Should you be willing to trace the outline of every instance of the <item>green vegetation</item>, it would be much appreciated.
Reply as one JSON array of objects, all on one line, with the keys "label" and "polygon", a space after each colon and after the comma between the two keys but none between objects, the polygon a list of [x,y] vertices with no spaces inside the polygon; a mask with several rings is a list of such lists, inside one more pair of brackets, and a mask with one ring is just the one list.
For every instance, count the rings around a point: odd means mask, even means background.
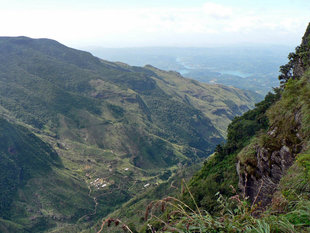
[{"label": "green vegetation", "polygon": [[[309,39],[306,33],[302,44],[290,58],[289,66],[282,68],[284,87],[268,94],[263,101],[253,106],[256,96],[240,90],[217,85],[212,86],[185,79],[176,72],[165,72],[151,66],[133,67],[124,64],[107,62],[94,57],[88,53],[68,48],[52,40],[34,40],[27,38],[0,38],[0,111],[1,115],[0,124],[0,232],[97,232],[113,222],[112,232],[120,231],[118,218],[129,222],[123,228],[144,232],[165,231],[200,232],[306,232],[309,227],[309,180],[310,90],[308,65]],[[257,147],[266,148],[269,160],[273,151],[281,149],[283,143],[293,152],[299,153],[294,164],[282,179],[269,207],[263,213],[256,203],[252,204],[237,193],[238,176],[235,163],[246,165],[239,170],[257,178]],[[202,169],[187,183],[180,184],[180,179],[187,179],[193,174],[198,163],[205,159]],[[140,217],[147,202],[151,202],[144,217]],[[178,196],[155,201],[171,194]],[[176,187],[183,185],[180,192]],[[226,142],[220,145],[226,136]]]},{"label": "green vegetation", "polygon": [[[309,172],[310,166],[309,145],[310,107],[309,103],[310,83],[309,58],[310,24],[301,44],[297,49],[294,59],[290,61],[293,66],[289,68],[292,75],[283,81],[283,89],[276,89],[274,94],[268,94],[263,102],[256,104],[256,108],[233,120],[228,129],[227,142],[223,145],[217,145],[215,154],[206,160],[202,169],[194,175],[188,187],[185,183],[186,192],[177,198],[169,197],[150,204],[147,209],[147,214],[150,218],[140,232],[309,232],[310,222],[310,188]],[[244,190],[237,190],[238,178],[242,179],[245,174],[246,183],[238,183]],[[247,190],[256,195],[254,197],[248,196]],[[260,182],[260,188],[256,184]],[[266,200],[261,199],[265,195]]]},{"label": "green vegetation", "polygon": [[[136,232],[170,231],[197,232],[305,232],[309,226],[309,175],[310,96],[309,71],[305,72],[309,65],[309,38],[305,36],[302,45],[291,55],[289,65],[282,69],[284,88],[274,90],[252,109],[257,96],[237,89],[216,85],[212,86],[185,79],[176,72],[165,72],[151,66],[133,67],[124,64],[107,62],[94,57],[88,53],[68,48],[52,40],[34,40],[27,38],[0,38],[0,111],[1,115],[0,124],[0,232],[97,232],[113,222],[115,227],[109,229],[113,232],[119,231],[119,218],[130,223],[122,227]],[[270,158],[273,151],[280,149],[284,141],[291,151],[301,151],[293,165],[282,179],[269,207],[262,213],[255,201],[252,205],[237,192],[238,176],[236,169],[237,160],[244,166],[241,171],[256,177],[257,161],[256,153],[258,147],[265,147]],[[202,169],[192,177],[188,186],[184,182],[180,192],[176,187],[182,185],[180,180],[191,176],[200,162],[206,158]],[[140,217],[148,201],[147,213]],[[173,194],[179,198],[161,198]],[[153,199],[162,199],[156,203]]]},{"label": "green vegetation", "polygon": [[[0,178],[0,186],[1,190],[0,197],[0,218],[3,224],[1,224],[1,232],[36,232],[45,230],[47,228],[55,226],[55,222],[49,220],[51,217],[58,218],[60,214],[64,215],[73,220],[75,215],[84,214],[89,211],[89,205],[92,204],[87,195],[87,190],[83,183],[77,181],[65,172],[60,159],[56,152],[47,144],[42,141],[27,129],[19,125],[0,119],[0,159],[1,163]],[[81,193],[75,191],[80,189]]]},{"label": "green vegetation", "polygon": [[[146,224],[138,231],[141,232],[249,232],[308,232],[310,225],[310,184],[309,173],[310,169],[309,165],[310,157],[307,153],[298,156],[295,163],[288,171],[281,181],[278,190],[274,195],[272,202],[268,209],[261,213],[257,217],[258,206],[255,204],[250,205],[248,200],[244,199],[241,194],[236,193],[235,189],[231,187],[232,196],[226,197],[217,192],[215,195],[214,203],[218,211],[211,213],[202,208],[199,208],[190,190],[184,182],[184,191],[191,199],[193,206],[188,203],[188,200],[184,201],[170,196],[157,201],[151,202],[146,208],[145,216],[148,220]],[[123,232],[120,227],[124,225],[104,224],[102,230],[110,232]],[[132,232],[138,232],[135,227],[131,224],[127,224]]]},{"label": "green vegetation", "polygon": [[52,150],[50,146],[46,144],[39,139],[28,130],[23,127],[12,124],[5,120],[0,118],[0,159],[1,163],[0,178],[0,187],[1,191],[0,196],[0,217],[5,218],[10,218],[10,212],[11,206],[17,191],[20,186],[24,186],[30,178],[40,175],[45,175],[51,172],[51,166],[61,166],[60,160],[57,154]]},{"label": "green vegetation", "polygon": [[[270,93],[266,96],[264,101],[258,103],[254,109],[247,112],[240,117],[236,117],[228,127],[228,134],[226,143],[223,145],[218,145],[216,148],[216,153],[205,161],[203,168],[195,174],[189,184],[190,189],[198,206],[212,213],[217,210],[217,206],[215,194],[219,192],[226,197],[233,195],[231,185],[235,188],[237,188],[238,176],[236,169],[237,155],[243,147],[249,144],[252,137],[261,130],[267,129],[268,125],[268,121],[266,113],[267,109],[275,102],[279,99],[280,94],[277,91],[276,94]],[[249,145],[246,150],[244,148],[238,156],[248,156],[252,153]],[[187,203],[191,203],[192,208],[194,206],[191,199],[188,195],[184,195],[183,200]]]},{"label": "green vegetation", "polygon": [[[293,133],[289,127],[294,128],[299,127],[298,124],[301,124],[302,133],[301,137],[308,138],[309,132],[310,134],[309,125],[310,121],[309,116],[310,111],[309,96],[310,87],[309,83],[310,75],[309,70],[299,79],[291,79],[286,83],[285,87],[285,91],[283,92],[282,99],[269,111],[268,115],[270,120],[272,124],[277,122],[277,126],[281,129],[282,133],[282,138],[287,137],[293,143],[298,140],[297,136]],[[277,137],[278,140],[281,140],[281,137]],[[296,120],[295,118],[301,118]]]},{"label": "green vegetation", "polygon": [[[185,169],[180,169],[166,181],[160,184],[153,185],[144,192],[137,195],[128,202],[126,203],[120,208],[101,220],[90,229],[94,230],[96,232],[100,229],[102,224],[108,219],[120,219],[129,226],[132,231],[140,229],[145,223],[145,214],[146,206],[155,200],[161,199],[169,195],[177,195],[181,192],[179,188],[183,179],[187,180],[201,167],[199,164],[195,164]],[[123,231],[113,224],[112,224],[107,228],[106,225],[103,231],[104,233],[107,230],[109,232],[121,232]]]},{"label": "green vegetation", "polygon": [[[208,212],[199,210],[197,204],[193,209],[182,201],[172,197],[168,197],[159,201],[148,207],[147,212],[150,219],[141,232],[249,232],[308,232],[310,225],[310,212],[309,179],[305,178],[305,173],[300,166],[296,164],[290,170],[287,176],[283,177],[282,181],[287,183],[282,185],[280,189],[275,196],[272,207],[259,215],[259,217],[255,216],[255,212],[257,209],[257,205],[251,205],[238,194],[228,198],[223,197],[220,193],[216,193],[216,201],[218,210],[217,214],[212,215]],[[287,199],[287,188],[289,188],[288,193],[296,195]],[[193,198],[189,189],[187,189],[189,195]],[[303,182],[301,184],[295,181]]]},{"label": "green vegetation", "polygon": [[147,63],[164,70],[174,70],[180,72],[183,76],[192,78],[203,83],[216,83],[228,86],[233,86],[242,89],[251,90],[264,96],[271,90],[271,87],[277,86],[279,83],[277,79],[279,67],[287,61],[286,57],[292,47],[279,45],[275,46],[255,46],[243,45],[241,46],[229,46],[209,48],[174,48],[166,47],[162,48],[158,47],[154,48],[119,48],[115,49],[109,48],[93,48],[91,51],[99,57],[114,61],[122,61],[132,65],[141,66]]},{"label": "green vegetation", "polygon": [[4,133],[0,151],[5,159],[1,160],[0,182],[1,186],[1,216],[5,232],[12,228],[33,232],[47,231],[62,232],[77,232],[95,223],[103,217],[119,208],[125,203],[140,195],[150,188],[165,182],[176,175],[178,169],[200,161],[211,153],[216,145],[224,140],[227,125],[235,115],[239,115],[253,107],[257,96],[237,89],[220,86],[212,86],[185,79],[175,72],[165,72],[150,66],[143,67],[132,67],[125,64],[103,61],[86,52],[75,50],[48,39],[36,40],[24,37],[8,38],[0,38],[0,115],[11,122],[0,121]]},{"label": "green vegetation", "polygon": [[299,79],[303,74],[310,66],[310,25],[308,25],[308,27],[303,38],[301,45],[296,47],[295,52],[296,53],[290,53],[288,57],[289,61],[287,64],[280,67],[280,73],[279,80],[281,81],[282,85],[286,83],[291,79]]},{"label": "green vegetation", "polygon": [[[162,198],[166,195],[176,195],[180,200],[174,198],[170,199],[171,203],[164,199],[158,202],[152,203],[152,213],[161,218],[165,224],[155,216],[147,223],[152,226],[153,231],[182,231],[186,232],[187,226],[191,228],[187,232],[192,232],[199,229],[203,232],[210,230],[219,231],[231,230],[235,228],[245,229],[247,227],[255,228],[257,225],[255,218],[250,216],[243,218],[251,211],[255,211],[247,205],[245,201],[240,202],[239,208],[234,201],[230,201],[229,198],[237,193],[233,190],[237,189],[238,177],[236,170],[237,155],[241,156],[240,150],[245,155],[250,155],[252,149],[241,149],[246,145],[255,143],[250,140],[255,134],[267,129],[268,125],[267,111],[269,107],[279,99],[280,95],[277,88],[276,94],[270,93],[266,96],[265,100],[257,104],[255,108],[247,112],[240,117],[236,117],[229,126],[227,140],[224,145],[218,145],[214,154],[207,158],[202,168],[193,177],[189,182],[189,187],[191,193],[178,190],[181,184],[177,182],[172,183],[173,178],[167,182],[162,184],[147,194],[137,197],[122,207],[121,211],[117,211],[109,216],[113,219],[121,219],[140,232],[151,232],[149,227],[145,223],[143,218],[146,206],[156,199]],[[108,230],[108,232],[122,232],[121,227],[112,225],[110,227],[104,226],[104,230]],[[161,206],[167,206],[169,211],[162,214]],[[221,205],[216,201],[219,197],[217,193],[221,193]],[[247,221],[250,217],[253,221],[253,225],[247,225]],[[175,216],[168,219],[167,213],[175,213]],[[196,205],[202,210],[202,216],[197,212]],[[96,225],[96,230],[100,229],[102,222]],[[234,222],[231,220],[241,218],[240,222]],[[239,212],[233,213],[232,207],[237,209]],[[208,226],[208,222],[214,222],[215,225]],[[165,186],[166,192],[160,190]],[[182,177],[177,176],[179,182]],[[225,216],[221,215],[218,215],[225,212]],[[212,228],[216,225],[215,220],[218,228]],[[250,125],[252,129],[246,129]],[[171,190],[171,186],[176,187]],[[168,206],[171,205],[170,210]]]}]

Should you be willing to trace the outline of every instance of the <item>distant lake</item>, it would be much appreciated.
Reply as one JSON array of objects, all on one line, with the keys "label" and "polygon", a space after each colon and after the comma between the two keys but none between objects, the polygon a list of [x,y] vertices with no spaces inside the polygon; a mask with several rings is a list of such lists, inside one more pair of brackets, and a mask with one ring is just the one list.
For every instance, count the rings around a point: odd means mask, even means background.
[{"label": "distant lake", "polygon": [[178,70],[178,71],[181,75],[185,75],[189,73],[189,70],[185,69],[181,69],[183,70]]},{"label": "distant lake", "polygon": [[224,74],[238,76],[244,78],[249,77],[247,76],[251,76],[251,74],[245,73],[238,71],[219,71],[222,75]]},{"label": "distant lake", "polygon": [[[204,67],[205,69],[209,71],[221,73],[219,74],[224,75],[230,75],[237,76],[242,78],[246,78],[252,75],[253,74],[245,73],[241,72],[237,70],[230,70],[220,71],[218,70],[214,67]],[[176,70],[182,75],[185,75],[189,73],[192,70],[200,69],[198,68],[193,66],[183,61],[183,59],[179,57],[177,57],[175,61],[183,66],[183,69]]]},{"label": "distant lake", "polygon": [[[252,74],[240,72],[241,71],[224,71],[212,70],[212,72],[217,72],[221,74],[222,75],[230,75],[237,76],[242,78],[246,78],[252,75]],[[185,68],[185,69],[176,70],[182,75],[185,75],[189,73],[191,70],[195,70],[194,68],[186,67]]]}]

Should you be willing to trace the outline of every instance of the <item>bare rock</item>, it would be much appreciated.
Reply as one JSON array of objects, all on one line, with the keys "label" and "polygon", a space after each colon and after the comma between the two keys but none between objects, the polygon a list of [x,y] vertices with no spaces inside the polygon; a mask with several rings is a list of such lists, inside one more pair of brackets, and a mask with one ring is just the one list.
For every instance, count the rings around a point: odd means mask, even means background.
[{"label": "bare rock", "polygon": [[[256,204],[262,208],[266,207],[270,203],[272,199],[273,194],[277,189],[278,183],[289,167],[293,164],[296,154],[300,152],[302,149],[299,144],[293,145],[288,146],[286,141],[284,138],[279,146],[280,149],[274,150],[267,148],[262,147],[258,145],[256,147],[255,160],[256,158],[256,167],[253,172],[249,173],[246,168],[250,164],[242,164],[241,161],[238,161],[237,166],[237,170],[239,177],[239,188],[243,191],[244,197],[248,197],[252,204]],[[278,134],[278,128],[274,128],[269,130],[270,131],[266,133],[270,136],[273,137]],[[300,128],[299,125],[301,118],[299,115],[294,115],[298,122],[296,130],[298,132]]]}]

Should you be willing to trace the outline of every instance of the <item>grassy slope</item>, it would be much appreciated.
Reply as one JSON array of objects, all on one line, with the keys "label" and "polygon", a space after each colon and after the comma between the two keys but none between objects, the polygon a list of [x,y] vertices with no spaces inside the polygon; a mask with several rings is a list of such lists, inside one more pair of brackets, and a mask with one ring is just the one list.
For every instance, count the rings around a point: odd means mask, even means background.
[{"label": "grassy slope", "polygon": [[1,168],[1,217],[10,217],[10,207],[13,200],[13,197],[17,191],[18,187],[24,185],[32,177],[37,174],[45,174],[51,170],[51,165],[56,165],[57,163],[60,167],[60,162],[58,156],[49,146],[45,144],[24,128],[11,124],[4,119],[0,119],[0,134]]},{"label": "grassy slope", "polygon": [[[199,169],[201,168],[201,164],[195,164],[184,169],[180,169],[172,176],[166,181],[160,184],[152,185],[151,187],[147,187],[145,192],[138,195],[126,203],[119,209],[108,215],[108,217],[120,219],[124,222],[129,225],[131,229],[140,229],[145,223],[144,218],[147,206],[153,201],[169,196],[179,195],[181,192],[180,188],[181,186],[181,182],[184,178],[187,182],[193,174]],[[107,216],[99,221],[89,230],[85,230],[84,232],[97,232],[100,228],[103,220],[107,219]],[[105,229],[109,232],[122,232],[119,228],[114,226]]]},{"label": "grassy slope", "polygon": [[[280,96],[273,94],[268,94],[264,101],[258,103],[254,109],[244,114],[243,116],[235,118],[233,122],[229,125],[228,136],[228,140],[224,146],[221,146],[221,152],[213,155],[209,157],[200,170],[196,172],[198,167],[194,166],[190,168],[186,168],[186,173],[184,170],[180,173],[172,177],[166,182],[154,187],[147,192],[136,197],[123,205],[121,209],[116,211],[109,215],[111,218],[118,218],[125,222],[134,229],[140,229],[145,224],[144,215],[147,205],[154,200],[163,198],[168,195],[174,195],[178,196],[180,192],[179,188],[181,187],[180,181],[183,177],[187,180],[195,173],[196,173],[190,182],[190,188],[199,206],[211,212],[216,211],[217,204],[215,194],[219,191],[226,196],[232,196],[232,189],[228,186],[232,185],[236,188],[238,181],[238,176],[236,170],[237,153],[241,148],[249,143],[250,139],[261,129],[266,129],[268,126],[266,111]],[[122,232],[119,227],[104,228],[106,232]],[[91,229],[94,231],[100,229],[101,221]],[[191,198],[185,195],[183,198],[187,203],[191,203]],[[229,150],[231,154],[226,155]]]},{"label": "grassy slope", "polygon": [[[217,143],[223,140],[224,128],[232,117],[252,107],[256,98],[245,92],[231,88],[204,85],[182,78],[177,73],[160,71],[152,67],[139,68],[100,60],[88,53],[68,48],[54,41],[45,39],[37,40],[21,37],[19,38],[0,38],[0,111],[3,116],[26,126],[40,138],[51,145],[60,156],[63,168],[51,169],[54,175],[42,177],[32,177],[18,192],[14,205],[19,211],[12,213],[12,220],[31,227],[30,218],[47,220],[46,227],[64,227],[79,220],[83,224],[107,214],[143,190],[144,184],[162,182],[167,178],[162,178],[164,174],[173,174],[181,163],[190,163],[208,155]],[[26,213],[29,206],[34,206],[33,214]],[[72,206],[73,200],[82,206]],[[216,115],[221,117],[220,123],[216,121]],[[94,197],[98,203],[95,209]],[[29,198],[37,193],[34,199]],[[216,97],[221,92],[221,98]]]},{"label": "grassy slope", "polygon": [[[206,216],[205,222],[199,226],[208,227],[209,230],[213,229],[229,231],[234,227],[237,232],[308,232],[310,224],[309,220],[310,214],[310,188],[309,184],[310,164],[309,146],[310,106],[309,98],[310,88],[310,72],[309,70],[299,79],[290,79],[286,84],[279,101],[277,95],[270,95],[254,109],[237,118],[229,125],[227,143],[217,147],[217,153],[206,161],[202,169],[194,175],[190,183],[190,189],[196,201],[200,207],[213,214],[212,224],[208,225],[207,220],[212,215]],[[254,207],[240,206],[232,212],[226,213],[218,203],[216,193],[220,192],[224,197],[231,197],[234,193],[230,186],[237,188],[238,178],[236,167],[237,157],[243,164],[249,164],[246,168],[249,173],[256,167],[251,146],[256,144],[276,150],[281,147],[283,142],[293,145],[299,144],[303,149],[301,153],[297,155],[294,163],[282,178],[277,191],[273,196],[272,202],[265,212],[257,219],[251,216]],[[277,129],[277,137],[275,138],[265,132],[269,125]],[[297,138],[295,129],[297,116],[300,116],[301,127]],[[191,197],[184,195],[183,200],[195,209]],[[217,223],[217,213],[221,209],[220,219],[221,223]],[[187,228],[183,225],[178,224],[177,229]],[[197,223],[192,220],[190,224],[200,224],[197,218]],[[174,226],[179,222],[175,221],[170,224]],[[224,205],[229,205],[228,198]],[[200,216],[192,216],[195,218]],[[226,217],[228,222],[225,222]]]},{"label": "grassy slope", "polygon": [[[261,133],[250,141],[250,145],[242,149],[237,155],[239,160],[243,163],[250,164],[246,168],[250,173],[255,167],[253,160],[252,153],[249,148],[253,145],[258,144],[267,148],[276,149],[280,147],[283,141],[291,145],[298,144],[303,147],[302,152],[297,155],[294,163],[282,178],[277,190],[273,195],[272,202],[265,212],[261,214],[260,219],[250,219],[242,225],[248,227],[248,232],[255,232],[261,230],[273,232],[308,232],[310,225],[310,185],[309,187],[310,161],[309,146],[310,104],[309,100],[310,86],[309,82],[310,78],[309,69],[300,80],[289,80],[284,89],[281,99],[269,108],[267,112],[269,123],[272,127],[277,128],[277,137],[273,138],[265,133]],[[229,160],[225,159],[212,167],[212,161],[206,163],[206,164],[199,174],[195,176],[191,184],[193,193],[197,195],[197,184],[203,185],[209,179],[215,181],[213,177],[215,167],[219,169],[223,166],[226,168],[223,171],[229,172],[229,166],[225,166]],[[301,113],[301,127],[299,133],[299,140],[296,136],[296,132],[291,130],[296,128],[295,116],[297,112]],[[233,179],[227,177],[223,183],[226,188],[233,183]],[[208,191],[212,186],[212,182],[208,181]],[[230,166],[235,165],[235,160],[231,160]],[[208,178],[203,180],[200,178],[202,174]],[[239,216],[236,215],[234,221],[238,222]],[[210,196],[207,192],[203,199]],[[237,178],[236,171],[233,176],[232,177]],[[215,199],[212,200],[216,208]],[[230,156],[236,157],[236,154]]]},{"label": "grassy slope", "polygon": [[[155,79],[158,85],[167,93],[177,99],[182,100],[192,105],[203,112],[204,115],[208,117],[216,128],[220,132],[222,136],[226,137],[226,130],[229,123],[236,115],[240,115],[251,108],[253,108],[255,103],[262,99],[260,96],[253,93],[230,87],[228,88],[221,85],[209,85],[181,77],[177,72],[166,72],[150,66],[144,67],[154,72],[160,77]],[[244,103],[251,103],[254,105],[248,105]]]},{"label": "grassy slope", "polygon": [[[213,213],[213,215],[206,213],[195,213],[187,208],[181,209],[179,205],[162,215],[162,220],[166,221],[166,225],[156,220],[148,223],[153,224],[153,230],[146,226],[141,232],[153,232],[171,226],[172,231],[191,232],[309,232],[310,222],[310,188],[309,184],[310,166],[309,143],[310,127],[310,90],[309,49],[310,43],[309,26],[303,40],[303,44],[307,43],[307,47],[296,49],[297,55],[297,68],[300,69],[300,61],[303,65],[302,69],[309,68],[302,77],[288,80],[279,100],[279,93],[267,95],[264,101],[258,104],[256,108],[235,119],[228,127],[228,139],[226,144],[217,146],[215,155],[207,159],[203,167],[193,178],[190,183],[190,188],[196,202],[203,209]],[[297,156],[294,163],[282,178],[277,191],[273,196],[272,202],[265,212],[261,213],[258,219],[251,214],[257,214],[256,204],[250,205],[245,201],[240,201],[241,195],[236,195],[229,186],[237,186],[238,178],[236,167],[237,158],[243,163],[249,165],[245,167],[250,175],[255,167],[255,158],[253,154],[252,146],[258,144],[271,152],[278,150],[283,144],[301,151]],[[184,195],[183,200],[194,209],[196,208],[191,197]],[[218,190],[225,196],[217,196]],[[274,130],[266,133],[267,128]],[[272,132],[276,132],[276,137],[272,136]]]},{"label": "grassy slope", "polygon": [[[57,217],[65,215],[71,220],[82,214],[91,210],[92,201],[87,195],[87,188],[83,182],[78,181],[71,175],[65,172],[61,161],[58,155],[49,145],[45,143],[24,127],[10,123],[4,119],[0,119],[0,155],[1,159],[0,182],[1,191],[0,196],[0,215],[2,219],[0,226],[1,232],[20,232],[27,231],[38,232],[53,226],[62,220]],[[49,221],[52,217],[57,221]],[[76,190],[81,190],[81,192],[76,192]]]},{"label": "grassy slope", "polygon": [[[247,112],[241,116],[234,119],[228,128],[228,134],[226,143],[223,145],[219,145],[216,149],[217,153],[216,153],[205,161],[204,165],[200,171],[196,173],[189,184],[198,205],[210,212],[215,211],[217,206],[215,193],[220,192],[225,196],[231,196],[233,190],[229,187],[231,185],[237,188],[238,178],[236,170],[237,155],[243,147],[250,143],[251,138],[259,131],[268,127],[268,120],[266,114],[267,109],[280,97],[276,94],[268,94],[262,102],[258,103],[254,109]],[[191,203],[191,198],[188,196],[184,196],[184,199]]]}]

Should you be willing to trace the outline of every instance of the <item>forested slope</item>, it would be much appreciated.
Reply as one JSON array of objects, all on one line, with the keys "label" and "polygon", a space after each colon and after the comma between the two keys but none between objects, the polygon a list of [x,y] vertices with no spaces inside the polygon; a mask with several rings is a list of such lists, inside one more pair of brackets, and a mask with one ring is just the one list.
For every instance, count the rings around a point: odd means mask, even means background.
[{"label": "forested slope", "polygon": [[[9,181],[6,175],[1,177],[1,183],[14,182],[18,183],[11,191],[15,194],[10,196],[2,216],[6,221],[13,222],[23,229],[34,232],[51,230],[60,232],[67,231],[76,232],[115,210],[138,194],[169,179],[178,169],[200,161],[211,153],[216,145],[224,140],[226,133],[225,129],[232,118],[252,108],[259,97],[255,93],[217,85],[208,85],[184,78],[176,72],[165,72],[151,66],[141,67],[134,67],[121,63],[114,63],[98,59],[89,53],[69,48],[55,41],[47,39],[33,39],[25,37],[0,37],[0,112],[3,119],[2,126],[9,124],[22,132],[28,130],[26,134],[15,133],[22,137],[13,137],[12,141],[22,141],[20,148],[24,153],[16,154],[16,161],[12,162],[7,152],[3,155],[7,159],[0,161],[3,174],[11,175]],[[20,183],[18,174],[11,174],[12,166],[36,175],[25,175],[25,180]],[[58,160],[44,160],[44,156],[49,153]],[[4,151],[8,151],[10,142],[3,140]],[[45,164],[31,167],[29,162]],[[48,148],[49,152],[41,148],[41,143]],[[3,190],[2,198],[8,198]],[[31,140],[38,140],[33,146]],[[4,138],[10,137],[5,134]]]}]

